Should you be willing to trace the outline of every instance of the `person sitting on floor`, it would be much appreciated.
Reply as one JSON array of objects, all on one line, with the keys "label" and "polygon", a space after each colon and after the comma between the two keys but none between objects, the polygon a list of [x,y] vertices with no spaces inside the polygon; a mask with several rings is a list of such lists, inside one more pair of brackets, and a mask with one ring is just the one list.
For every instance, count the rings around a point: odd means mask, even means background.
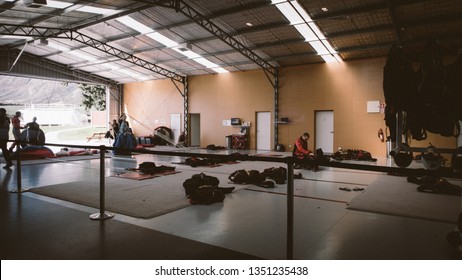
[{"label": "person sitting on floor", "polygon": [[318,171],[319,169],[318,165],[315,162],[314,158],[313,153],[308,147],[308,141],[310,137],[309,133],[305,132],[295,141],[294,146],[293,152],[293,156],[297,157],[300,160],[304,160],[308,161],[304,164],[297,164],[296,163],[295,168],[299,168],[308,169],[314,171]]},{"label": "person sitting on floor", "polygon": [[295,156],[299,158],[300,159],[302,159],[309,155],[313,153],[313,152],[308,149],[308,141],[310,137],[309,133],[305,132],[295,141],[293,152],[293,156]]}]

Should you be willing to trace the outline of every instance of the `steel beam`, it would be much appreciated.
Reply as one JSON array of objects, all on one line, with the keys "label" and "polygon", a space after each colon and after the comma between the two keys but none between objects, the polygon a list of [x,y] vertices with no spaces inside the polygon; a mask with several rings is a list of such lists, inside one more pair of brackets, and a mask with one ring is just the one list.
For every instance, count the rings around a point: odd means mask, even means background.
[{"label": "steel beam", "polygon": [[[117,88],[119,84],[115,81],[87,72],[80,70],[72,69],[62,64],[25,52],[21,56],[21,60],[29,64],[33,65],[54,71],[58,73],[64,74],[70,76],[75,77],[81,82],[93,83],[98,84],[102,84],[113,88]],[[18,56],[20,50],[15,49],[13,50],[5,50],[7,56],[13,58]],[[77,82],[74,80],[68,80],[72,82]],[[19,73],[11,72],[17,74]],[[8,74],[7,72],[3,74]]]},{"label": "steel beam", "polygon": [[153,5],[160,5],[164,7],[175,9],[176,11],[181,13],[215,36],[234,49],[239,52],[258,65],[266,72],[273,76],[274,76],[276,71],[274,66],[269,63],[262,58],[245,45],[223,30],[214,23],[207,17],[203,15],[191,6],[184,1],[180,0],[161,1],[157,0],[150,1],[141,1],[145,3],[150,3]]},{"label": "steel beam", "polygon": [[27,26],[0,24],[0,35],[33,36],[31,37],[46,38],[50,38],[67,39],[76,41],[128,62],[130,63],[166,77],[182,83],[184,77],[176,73],[140,58],[129,53],[92,38],[80,32],[73,30],[57,28],[52,28]]}]

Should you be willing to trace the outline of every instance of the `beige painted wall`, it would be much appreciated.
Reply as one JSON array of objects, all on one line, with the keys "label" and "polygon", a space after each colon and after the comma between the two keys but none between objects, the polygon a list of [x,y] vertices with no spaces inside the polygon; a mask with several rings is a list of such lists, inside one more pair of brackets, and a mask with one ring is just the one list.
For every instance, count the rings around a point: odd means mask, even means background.
[{"label": "beige painted wall", "polygon": [[[384,113],[366,113],[367,101],[384,101],[382,86],[384,59],[367,59],[335,64],[317,64],[284,68],[280,70],[280,117],[290,117],[290,125],[279,125],[279,142],[289,150],[294,141],[302,132],[307,131],[312,134],[309,145],[314,148],[315,110],[334,110],[334,150],[338,147],[369,150],[375,157],[384,157],[386,152],[385,143],[380,142],[376,132],[381,128],[385,131]],[[240,129],[221,125],[223,120],[237,117],[244,121],[250,121],[252,125],[250,131],[251,149],[255,149],[255,126],[256,112],[267,111],[273,112],[273,88],[261,70],[214,75],[195,76],[190,78],[190,113],[199,113],[201,117],[201,147],[210,144],[225,145],[225,135],[237,133]],[[154,124],[155,120],[165,120],[168,127],[170,120],[170,113],[183,113],[183,100],[170,80],[159,80],[125,85],[125,104],[130,115],[139,120],[142,124],[130,121],[137,135],[151,134],[153,128],[161,124]],[[430,142],[438,147],[456,148],[456,138],[448,138],[430,134],[428,140],[419,142],[415,141],[411,145],[427,147]],[[144,124],[145,120],[149,121],[149,125]]]},{"label": "beige painted wall", "polygon": [[155,128],[159,126],[165,126],[170,127],[170,114],[180,113],[183,117],[183,98],[170,80],[160,80],[130,83],[124,85],[124,107],[126,111],[130,125],[137,136],[145,136],[152,135]]},{"label": "beige painted wall", "polygon": [[[386,144],[379,141],[377,134],[379,129],[385,130],[384,113],[366,113],[367,101],[377,101],[384,102],[382,84],[385,59],[369,59],[367,60],[359,60],[342,63],[309,65],[285,68],[281,70],[280,105],[280,117],[288,117],[292,122],[288,125],[281,125],[279,130],[280,134],[280,143],[288,147],[302,133],[306,131],[313,135],[315,131],[315,110],[334,110],[334,151],[339,147],[355,149],[361,149],[369,151],[376,157],[384,157],[386,153]],[[428,139],[420,142],[414,141],[411,145],[424,147],[428,146],[430,142],[437,146],[442,147],[454,148],[456,144],[456,138],[448,138],[430,134]],[[310,137],[309,147],[314,148],[315,137]]]},{"label": "beige painted wall", "polygon": [[255,124],[256,116],[256,112],[261,112],[266,111],[273,112],[274,108],[274,92],[272,86],[262,71],[249,71],[243,72],[214,75],[197,76],[190,79],[190,113],[200,113],[201,117],[201,145],[205,146],[209,144],[221,145],[225,145],[225,136],[231,134],[239,132],[239,128],[223,126],[221,121],[235,117],[239,118],[245,122],[251,122],[250,135],[250,148],[255,149],[255,140],[256,128]]}]

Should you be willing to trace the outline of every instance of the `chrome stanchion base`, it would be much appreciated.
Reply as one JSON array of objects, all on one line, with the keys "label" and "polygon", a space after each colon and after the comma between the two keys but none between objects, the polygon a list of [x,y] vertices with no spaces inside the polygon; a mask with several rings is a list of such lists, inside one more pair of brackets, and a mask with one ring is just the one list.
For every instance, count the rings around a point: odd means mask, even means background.
[{"label": "chrome stanchion base", "polygon": [[22,190],[17,189],[13,189],[8,192],[13,193],[21,193],[28,192],[31,190],[29,189],[20,189]]},{"label": "chrome stanchion base", "polygon": [[107,212],[102,215],[100,214],[102,213],[98,213],[92,214],[88,217],[92,220],[105,220],[113,218],[115,215],[111,213],[107,213]]}]

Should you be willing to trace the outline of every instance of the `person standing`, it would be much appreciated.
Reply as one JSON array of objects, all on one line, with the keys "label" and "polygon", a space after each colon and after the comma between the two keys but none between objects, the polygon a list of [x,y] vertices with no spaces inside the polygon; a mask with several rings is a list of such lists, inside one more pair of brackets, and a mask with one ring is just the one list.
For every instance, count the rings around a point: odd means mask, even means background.
[{"label": "person standing", "polygon": [[16,145],[19,145],[20,136],[21,132],[20,130],[24,128],[20,125],[20,121],[21,113],[22,112],[18,111],[14,114],[16,115],[11,119],[12,126],[13,124],[12,132],[15,140],[9,149],[10,152],[12,152]]},{"label": "person standing", "polygon": [[7,143],[9,139],[10,120],[7,116],[6,114],[6,110],[4,108],[0,108],[0,149],[2,150],[3,156],[6,162],[6,165],[2,168],[7,169],[8,169],[13,165],[10,154],[7,148]]},{"label": "person standing", "polygon": [[38,131],[40,129],[40,125],[35,121],[37,121],[37,117],[33,117],[32,122],[27,123],[24,127],[24,128],[28,128],[32,130]]},{"label": "person standing", "polygon": [[113,119],[112,128],[114,136],[114,139],[118,137],[117,136],[119,132],[119,122],[118,124],[117,120]]}]

